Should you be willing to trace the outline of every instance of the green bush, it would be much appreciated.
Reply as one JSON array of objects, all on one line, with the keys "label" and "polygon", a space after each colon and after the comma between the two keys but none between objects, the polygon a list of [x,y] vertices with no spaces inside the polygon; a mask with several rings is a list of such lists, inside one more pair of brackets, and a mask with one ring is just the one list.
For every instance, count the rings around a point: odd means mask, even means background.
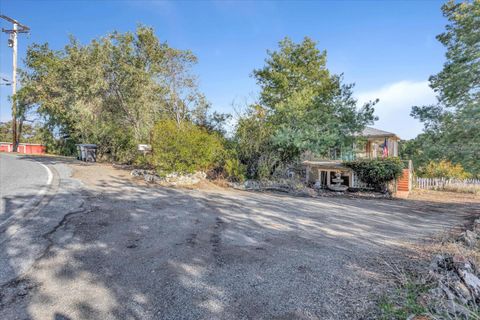
[{"label": "green bush", "polygon": [[224,165],[224,170],[226,174],[228,179],[235,182],[242,182],[245,180],[246,170],[244,165],[240,162],[238,158],[234,157],[233,157],[226,159]]},{"label": "green bush", "polygon": [[204,129],[190,122],[185,121],[179,125],[173,120],[162,120],[155,125],[152,138],[152,147],[153,151],[152,158],[152,162],[159,174],[163,174],[171,172],[190,173],[201,170],[206,171],[218,164],[225,152],[222,139],[215,133],[210,133]]},{"label": "green bush", "polygon": [[391,181],[400,177],[403,169],[403,163],[397,158],[387,158],[385,159],[365,159],[346,162],[345,165],[353,170],[356,174],[358,178],[372,187],[379,191],[386,191],[386,184]]},{"label": "green bush", "polygon": [[430,178],[444,178],[463,179],[467,179],[471,177],[469,173],[465,171],[461,164],[454,164],[449,161],[443,160],[438,162],[430,161],[426,167],[419,170],[419,175]]}]

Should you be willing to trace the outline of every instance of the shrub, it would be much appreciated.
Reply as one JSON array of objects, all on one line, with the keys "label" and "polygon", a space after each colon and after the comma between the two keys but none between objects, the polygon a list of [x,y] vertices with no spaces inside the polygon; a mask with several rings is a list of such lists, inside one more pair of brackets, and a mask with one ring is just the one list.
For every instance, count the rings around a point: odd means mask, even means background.
[{"label": "shrub", "polygon": [[242,182],[245,180],[245,176],[246,172],[245,167],[239,160],[239,159],[235,157],[231,157],[231,158],[226,159],[224,165],[224,170],[228,179],[235,182]]},{"label": "shrub", "polygon": [[206,171],[215,166],[224,154],[224,149],[222,139],[215,133],[209,133],[204,129],[190,122],[185,121],[179,125],[173,120],[162,120],[155,125],[152,138],[152,163],[156,168],[159,174],[163,174],[171,172],[190,173],[200,170]]},{"label": "shrub", "polygon": [[449,161],[444,160],[437,162],[431,161],[420,173],[422,176],[430,178],[445,178],[462,179],[466,179],[470,178],[470,174],[465,171],[461,164],[453,164]]},{"label": "shrub", "polygon": [[397,158],[387,158],[385,159],[365,159],[346,162],[345,165],[354,171],[360,180],[379,191],[386,191],[386,184],[391,181],[400,177],[403,169],[403,163]]}]

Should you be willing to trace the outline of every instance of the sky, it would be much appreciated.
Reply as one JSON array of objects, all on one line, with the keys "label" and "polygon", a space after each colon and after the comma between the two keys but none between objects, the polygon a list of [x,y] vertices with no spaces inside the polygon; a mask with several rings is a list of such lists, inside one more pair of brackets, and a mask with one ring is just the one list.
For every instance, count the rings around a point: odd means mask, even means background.
[{"label": "sky", "polygon": [[[440,71],[444,62],[444,49],[434,37],[443,32],[446,22],[441,12],[442,1],[174,1],[170,1],[72,0],[40,1],[0,0],[0,12],[30,27],[32,33],[19,35],[19,68],[22,64],[28,44],[48,42],[53,49],[62,49],[72,34],[83,44],[115,30],[121,32],[134,31],[138,24],[152,26],[161,40],[176,48],[191,50],[200,60],[193,70],[198,77],[200,89],[211,103],[214,110],[231,113],[257,98],[259,89],[251,75],[253,70],[263,66],[268,50],[276,50],[278,41],[287,36],[298,42],[306,36],[318,41],[318,48],[327,51],[327,67],[334,73],[343,74],[346,83],[355,83],[354,93],[360,103],[378,98],[380,102],[376,106],[376,115],[380,118],[373,127],[397,133],[403,139],[414,138],[422,129],[422,124],[409,116],[412,106],[435,103],[435,95],[428,85],[428,77]],[[7,36],[2,32],[0,39],[0,76],[11,80],[12,66],[11,50],[7,45]],[[0,85],[0,121],[10,120],[9,86]],[[1,21],[1,28],[12,28],[7,22]]]}]

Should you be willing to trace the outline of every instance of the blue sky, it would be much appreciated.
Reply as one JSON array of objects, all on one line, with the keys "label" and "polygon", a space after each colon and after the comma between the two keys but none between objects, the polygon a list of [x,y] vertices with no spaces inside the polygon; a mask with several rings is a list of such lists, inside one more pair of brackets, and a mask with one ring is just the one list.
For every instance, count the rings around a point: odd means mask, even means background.
[{"label": "blue sky", "polygon": [[[32,28],[30,36],[19,35],[19,60],[23,58],[27,44],[48,42],[53,48],[60,49],[67,43],[69,34],[73,34],[84,44],[111,31],[132,31],[140,23],[154,27],[159,38],[174,47],[192,50],[200,60],[194,71],[198,75],[200,87],[217,111],[232,112],[232,103],[238,106],[255,99],[259,90],[251,76],[252,70],[263,65],[267,49],[275,49],[279,40],[287,36],[299,42],[305,35],[317,40],[319,49],[327,49],[329,69],[335,73],[343,73],[347,83],[356,82],[355,93],[360,101],[378,98],[377,114],[380,118],[375,127],[398,133],[403,138],[412,138],[421,131],[421,124],[409,117],[410,106],[431,103],[435,101],[433,92],[428,88],[428,77],[441,70],[444,59],[444,48],[436,41],[435,36],[443,31],[446,22],[441,13],[441,1],[266,1],[174,1],[41,1],[1,0],[0,7],[2,14],[12,17]],[[0,74],[11,79],[11,51],[8,47],[6,34],[2,34],[0,41]],[[10,119],[10,106],[7,99],[11,89],[1,85],[0,120]],[[2,28],[10,27],[7,23],[2,23]]]}]

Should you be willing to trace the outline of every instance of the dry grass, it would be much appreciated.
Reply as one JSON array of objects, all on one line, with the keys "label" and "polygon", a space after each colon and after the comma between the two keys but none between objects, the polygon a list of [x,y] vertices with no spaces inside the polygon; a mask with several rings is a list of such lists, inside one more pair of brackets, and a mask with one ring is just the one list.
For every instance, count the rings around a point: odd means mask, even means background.
[{"label": "dry grass", "polygon": [[454,184],[448,184],[450,185],[445,185],[441,191],[453,192],[458,193],[468,193],[478,195],[480,195],[480,185],[476,185]]},{"label": "dry grass", "polygon": [[477,203],[480,204],[480,194],[465,193],[461,193],[445,191],[429,190],[420,189],[416,189],[409,194],[408,199],[413,200],[425,201],[434,202],[445,203],[452,204],[450,203],[469,204],[473,204]]},{"label": "dry grass", "polygon": [[392,279],[396,285],[396,290],[385,295],[380,301],[378,305],[380,312],[379,319],[427,319],[432,320],[449,319],[473,319],[480,320],[479,306],[459,305],[468,315],[459,317],[448,313],[450,302],[444,299],[433,298],[429,296],[431,290],[437,286],[436,280],[433,279],[428,266],[436,255],[459,257],[463,260],[468,260],[480,267],[480,247],[469,247],[461,240],[461,235],[464,230],[472,230],[472,224],[463,227],[453,228],[438,235],[427,242],[411,248],[414,254],[405,265],[398,265],[388,260],[383,261],[390,273]]}]

